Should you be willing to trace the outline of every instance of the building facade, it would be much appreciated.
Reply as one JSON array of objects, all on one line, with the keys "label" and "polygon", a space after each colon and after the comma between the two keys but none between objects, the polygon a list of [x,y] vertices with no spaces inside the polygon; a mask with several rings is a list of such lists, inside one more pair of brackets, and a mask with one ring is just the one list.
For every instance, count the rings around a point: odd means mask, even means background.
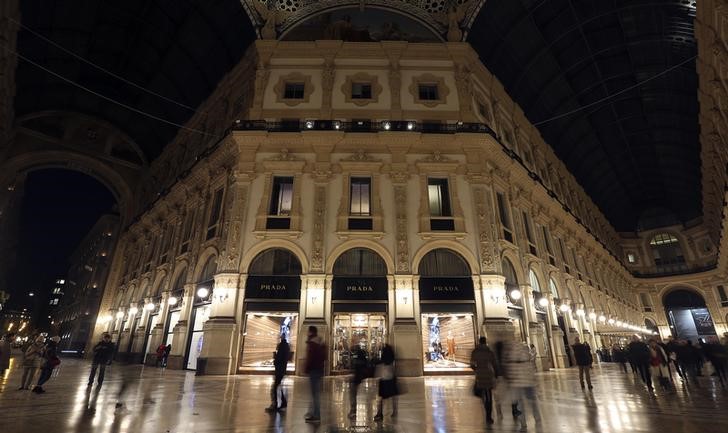
[{"label": "building facade", "polygon": [[464,370],[477,337],[520,339],[535,345],[540,369],[570,366],[568,345],[578,335],[597,348],[635,332],[649,334],[634,278],[622,261],[622,240],[466,43],[260,41],[223,81],[189,125],[217,138],[181,133],[156,161],[137,194],[143,213],[121,232],[96,331],[110,331],[119,345],[119,358],[144,363],[161,343],[172,344],[169,368],[199,369],[214,375],[269,370],[272,351],[281,335],[290,340],[295,355],[290,368],[301,368],[307,325],[316,325],[330,346],[328,372],[347,371],[350,347],[360,345],[375,355],[384,342],[394,345],[402,375]]}]

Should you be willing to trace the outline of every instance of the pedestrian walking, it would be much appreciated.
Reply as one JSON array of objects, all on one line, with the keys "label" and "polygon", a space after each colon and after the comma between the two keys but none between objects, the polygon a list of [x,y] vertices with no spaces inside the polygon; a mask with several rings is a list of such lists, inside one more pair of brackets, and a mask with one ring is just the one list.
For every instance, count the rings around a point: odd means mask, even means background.
[{"label": "pedestrian walking", "polygon": [[642,380],[650,391],[653,387],[650,372],[650,352],[649,348],[637,335],[633,335],[632,340],[628,345],[629,353]]},{"label": "pedestrian walking", "polygon": [[57,355],[57,346],[61,339],[59,336],[54,336],[47,341],[43,351],[43,357],[40,376],[36,385],[31,392],[40,393],[45,393],[43,386],[51,377],[54,368],[62,363]]},{"label": "pedestrian walking", "polygon": [[383,421],[383,409],[384,401],[391,398],[392,404],[392,417],[397,416],[397,396],[400,394],[395,373],[395,355],[394,350],[391,345],[386,344],[383,348],[380,362],[377,366],[377,377],[379,377],[379,382],[378,393],[379,397],[377,413],[374,418],[374,421]]},{"label": "pedestrian walking", "polygon": [[698,378],[699,374],[699,361],[701,356],[698,349],[693,345],[691,340],[681,341],[678,351],[678,361],[682,370],[684,371],[686,377],[696,385],[699,386]]},{"label": "pedestrian walking", "polygon": [[526,412],[527,403],[531,408],[533,417],[537,428],[541,425],[541,416],[538,406],[535,385],[536,380],[535,375],[535,370],[532,366],[529,350],[525,343],[515,342],[505,343],[503,358],[504,362],[504,371],[515,402],[520,403],[521,409],[517,418],[521,431],[526,431],[527,427]]},{"label": "pedestrian walking", "polygon": [[326,347],[323,339],[319,336],[316,326],[309,326],[306,344],[306,364],[305,371],[309,376],[309,380],[312,402],[309,412],[305,416],[306,422],[320,422],[320,400],[324,367],[326,356]]},{"label": "pedestrian walking", "polygon": [[592,367],[593,359],[590,347],[588,343],[581,343],[580,338],[576,336],[575,342],[572,346],[574,355],[579,371],[579,379],[582,390],[585,386],[584,381],[586,377],[586,383],[589,389],[593,389],[590,375],[590,371]]},{"label": "pedestrian walking", "polygon": [[725,346],[721,345],[717,340],[717,337],[714,337],[703,346],[704,353],[706,358],[713,366],[715,373],[714,375],[718,377],[722,387],[726,388],[726,369],[728,362],[728,351]]},{"label": "pedestrian walking", "polygon": [[[288,362],[290,358],[290,347],[284,336],[282,336],[274,354],[274,382],[271,391],[271,405],[265,409],[268,412],[275,412],[283,409],[287,407],[287,402],[285,394],[282,388],[282,382],[287,370]],[[279,403],[279,389],[280,391],[280,406]]]},{"label": "pedestrian walking", "polygon": [[669,359],[663,347],[659,344],[655,338],[649,340],[650,360],[650,368],[651,376],[658,378],[658,382],[664,390],[670,390],[672,387],[669,373],[668,362]]},{"label": "pedestrian walking", "polygon": [[617,344],[615,343],[612,348],[612,358],[614,362],[619,363],[624,373],[628,372],[626,364],[627,360],[627,356],[625,351]]},{"label": "pedestrian walking", "polygon": [[495,353],[487,346],[485,337],[480,337],[478,346],[471,352],[470,365],[475,373],[475,377],[474,394],[478,396],[483,400],[486,416],[486,424],[493,424],[494,422],[492,415],[493,407],[493,388],[495,387],[497,378],[497,363]]},{"label": "pedestrian walking", "polygon": [[167,344],[167,345],[165,348],[164,354],[162,362],[162,367],[166,368],[167,367],[168,359],[172,349],[172,345],[171,344]]},{"label": "pedestrian walking", "polygon": [[43,358],[43,352],[45,344],[45,338],[42,336],[37,336],[25,350],[23,354],[23,375],[21,381],[21,385],[17,390],[29,390],[37,372],[41,366]]},{"label": "pedestrian walking", "polygon": [[164,365],[164,361],[166,349],[166,345],[162,342],[157,348],[155,353],[156,357],[155,367],[161,367]]},{"label": "pedestrian walking", "polygon": [[104,379],[106,367],[110,364],[115,350],[115,346],[111,340],[111,335],[105,332],[102,337],[102,341],[99,342],[94,346],[93,351],[92,368],[88,380],[88,386],[92,386],[96,375],[98,369],[98,375],[97,384],[100,388]]},{"label": "pedestrian walking", "polygon": [[5,370],[9,368],[9,365],[12,352],[12,341],[15,335],[14,333],[7,333],[4,337],[0,344],[0,376],[4,375]]},{"label": "pedestrian walking", "polygon": [[666,344],[666,352],[668,356],[668,367],[672,366],[681,378],[684,379],[686,378],[685,374],[680,367],[678,360],[679,343],[672,335],[668,337],[668,341]]},{"label": "pedestrian walking", "polygon": [[348,416],[351,420],[356,418],[356,406],[358,390],[359,386],[366,378],[370,376],[370,368],[367,353],[357,344],[351,352],[353,374],[350,381],[350,410]]}]

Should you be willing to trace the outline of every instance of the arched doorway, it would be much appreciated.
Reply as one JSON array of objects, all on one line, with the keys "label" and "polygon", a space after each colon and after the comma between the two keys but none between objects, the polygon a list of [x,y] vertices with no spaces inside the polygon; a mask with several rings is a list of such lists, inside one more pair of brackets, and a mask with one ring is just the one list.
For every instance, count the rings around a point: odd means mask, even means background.
[{"label": "arched doorway", "polygon": [[167,300],[168,306],[167,316],[165,321],[163,337],[164,344],[168,346],[172,345],[174,341],[174,330],[180,319],[182,307],[183,307],[185,286],[187,279],[187,266],[177,276],[170,290],[170,294]]},{"label": "arched doorway", "polygon": [[295,371],[295,354],[298,331],[298,322],[301,291],[301,281],[302,265],[296,255],[288,250],[280,248],[271,248],[259,253],[250,264],[246,281],[244,306],[245,316],[242,351],[239,368],[241,372],[273,371],[273,354],[280,339],[284,338],[290,345],[291,355],[287,370],[291,372]]},{"label": "arched doorway", "polygon": [[525,342],[527,338],[526,330],[524,321],[523,300],[523,295],[520,289],[516,272],[511,262],[508,258],[503,258],[502,263],[502,271],[505,278],[505,284],[508,303],[508,310],[509,316],[513,322],[515,333],[515,340]]},{"label": "arched doorway", "polygon": [[351,370],[351,351],[354,346],[359,346],[367,353],[369,359],[379,359],[387,336],[387,321],[388,291],[387,266],[381,256],[372,250],[365,248],[354,248],[343,253],[334,261],[332,288],[333,335],[332,346],[333,351],[332,362],[332,372],[337,373]]},{"label": "arched doorway", "polygon": [[469,265],[458,253],[448,249],[440,248],[431,251],[424,256],[418,266],[422,337],[424,356],[424,373],[434,373],[446,371],[467,371],[469,367],[469,357],[475,343],[475,318],[474,288]]},{"label": "arched doorway", "polygon": [[197,361],[202,350],[204,333],[203,330],[205,322],[210,318],[212,295],[214,288],[214,277],[217,267],[217,257],[213,255],[207,258],[202,271],[194,288],[192,308],[190,322],[192,324],[188,337],[186,354],[187,358],[185,365],[186,369],[193,370],[197,370]]},{"label": "arched doorway", "polygon": [[716,331],[714,326],[713,321],[704,299],[700,294],[693,290],[685,288],[681,288],[670,291],[663,298],[663,302],[672,334],[677,338],[695,341],[716,335]]}]

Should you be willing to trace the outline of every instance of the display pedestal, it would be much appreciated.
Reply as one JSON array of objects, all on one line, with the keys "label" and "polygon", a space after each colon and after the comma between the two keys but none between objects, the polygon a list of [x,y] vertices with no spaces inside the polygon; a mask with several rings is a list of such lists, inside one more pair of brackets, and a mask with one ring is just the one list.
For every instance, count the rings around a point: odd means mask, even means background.
[{"label": "display pedestal", "polygon": [[198,362],[204,360],[201,365],[206,365],[203,372],[201,368],[198,374],[213,375],[225,375],[233,373],[231,366],[232,360],[231,348],[233,347],[233,340],[237,327],[234,318],[211,318],[204,323],[203,328],[204,335],[202,349]]},{"label": "display pedestal", "polygon": [[529,332],[531,339],[531,343],[536,347],[537,355],[535,360],[538,371],[547,371],[551,368],[551,363],[549,359],[548,354],[545,349],[549,344],[543,323],[537,322],[531,322],[529,325]]},{"label": "display pedestal", "polygon": [[487,340],[487,344],[492,348],[495,347],[495,343],[507,341],[515,341],[515,330],[510,318],[486,318],[484,322]]},{"label": "display pedestal", "polygon": [[322,338],[324,343],[327,347],[327,358],[324,364],[324,374],[329,376],[331,369],[331,364],[330,357],[332,356],[330,332],[330,329],[324,320],[313,320],[309,319],[304,321],[300,327],[300,331],[297,338],[296,351],[295,355],[296,359],[296,375],[305,375],[306,359],[307,348],[308,330],[308,326],[317,326],[318,336]]},{"label": "display pedestal", "polygon": [[555,367],[560,368],[566,368],[570,365],[567,357],[563,338],[564,334],[559,326],[552,326],[551,329],[552,346],[554,351]]},{"label": "display pedestal", "polygon": [[391,343],[394,349],[396,360],[396,365],[397,375],[404,377],[415,377],[423,375],[422,343],[420,333],[416,323],[413,319],[412,321],[405,321],[395,322],[392,328],[392,332]]}]

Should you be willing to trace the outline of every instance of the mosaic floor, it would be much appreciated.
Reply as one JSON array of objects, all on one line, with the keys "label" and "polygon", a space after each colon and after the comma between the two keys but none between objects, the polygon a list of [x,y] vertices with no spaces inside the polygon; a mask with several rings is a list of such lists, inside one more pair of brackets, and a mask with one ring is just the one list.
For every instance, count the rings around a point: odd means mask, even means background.
[{"label": "mosaic floor", "polygon": [[[471,395],[472,378],[466,376],[428,377],[403,380],[408,392],[400,398],[399,413],[395,420],[386,416],[382,424],[373,423],[375,386],[368,383],[360,394],[357,419],[352,421],[346,417],[348,408],[348,386],[344,377],[326,378],[322,407],[322,424],[316,425],[306,424],[303,419],[309,402],[306,378],[287,378],[284,383],[290,398],[287,412],[270,415],[263,410],[269,403],[269,388],[272,381],[269,376],[195,377],[192,372],[170,371],[138,366],[111,365],[103,386],[87,389],[86,382],[90,364],[82,360],[66,359],[46,387],[47,393],[39,395],[26,391],[17,391],[21,373],[14,358],[13,365],[0,380],[0,432],[46,433],[65,432],[151,432],[156,433],[199,432],[412,432],[443,432],[518,431],[510,413],[486,430],[481,402]],[[529,431],[595,433],[630,432],[688,433],[728,432],[728,395],[712,377],[701,377],[700,387],[686,386],[677,378],[677,389],[670,393],[658,391],[652,394],[630,373],[625,375],[611,364],[593,370],[594,391],[581,391],[575,369],[561,370],[539,374],[538,397],[544,422],[537,428],[529,417]],[[123,382],[127,384],[126,390],[118,397]],[[121,408],[115,407],[118,401],[124,402]]]}]

